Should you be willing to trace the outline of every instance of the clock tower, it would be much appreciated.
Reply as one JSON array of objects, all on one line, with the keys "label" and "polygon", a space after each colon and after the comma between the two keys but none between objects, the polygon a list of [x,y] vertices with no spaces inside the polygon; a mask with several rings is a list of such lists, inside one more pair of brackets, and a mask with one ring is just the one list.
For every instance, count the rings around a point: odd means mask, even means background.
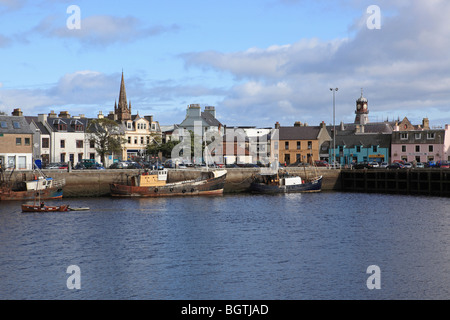
[{"label": "clock tower", "polygon": [[368,101],[363,95],[363,89],[361,89],[361,96],[360,98],[356,100],[356,109],[355,113],[356,115],[354,124],[364,125],[368,123],[369,123],[368,114],[369,114],[368,105]]}]

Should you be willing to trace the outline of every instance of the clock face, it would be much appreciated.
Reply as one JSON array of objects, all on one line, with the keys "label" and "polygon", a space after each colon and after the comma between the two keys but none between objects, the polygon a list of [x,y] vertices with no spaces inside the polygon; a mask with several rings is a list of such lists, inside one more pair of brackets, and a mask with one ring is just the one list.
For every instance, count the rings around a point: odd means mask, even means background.
[{"label": "clock face", "polygon": [[357,109],[360,110],[361,108],[361,104],[357,104]]},{"label": "clock face", "polygon": [[365,110],[366,108],[367,110],[367,104],[365,102],[363,106]]}]

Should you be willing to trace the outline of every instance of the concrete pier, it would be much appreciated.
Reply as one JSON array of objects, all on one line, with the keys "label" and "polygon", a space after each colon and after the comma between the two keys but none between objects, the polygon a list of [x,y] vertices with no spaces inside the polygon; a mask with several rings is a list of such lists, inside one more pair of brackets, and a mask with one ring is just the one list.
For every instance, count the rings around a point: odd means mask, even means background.
[{"label": "concrete pier", "polygon": [[[55,179],[65,179],[64,198],[110,196],[110,183],[117,182],[125,182],[133,175],[137,174],[140,170],[110,170],[74,170],[70,172],[66,170],[42,170],[46,175]],[[227,168],[227,179],[223,193],[236,193],[247,192],[253,176],[261,171],[257,168]],[[318,168],[291,168],[287,167],[286,171],[293,174],[297,174],[304,178],[320,175],[324,176],[322,187],[322,191],[339,191],[342,185],[340,178],[340,170],[333,170]],[[168,181],[173,182],[198,178],[202,169],[168,169]],[[19,182],[27,179],[31,179],[33,172],[22,172],[14,172],[11,177],[11,181]],[[6,177],[9,177],[10,172],[5,172]]]}]

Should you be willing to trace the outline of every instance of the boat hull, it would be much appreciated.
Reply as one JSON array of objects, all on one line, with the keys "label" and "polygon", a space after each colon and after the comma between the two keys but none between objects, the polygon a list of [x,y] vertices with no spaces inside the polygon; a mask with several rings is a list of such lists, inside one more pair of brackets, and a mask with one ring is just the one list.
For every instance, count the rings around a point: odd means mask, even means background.
[{"label": "boat hull", "polygon": [[54,206],[49,206],[31,205],[23,204],[22,207],[22,212],[64,212],[69,211],[69,207],[68,205]]},{"label": "boat hull", "polygon": [[34,190],[22,191],[12,191],[8,189],[0,189],[0,201],[29,200],[33,200],[37,197],[40,197],[40,199],[45,200],[59,199],[63,197],[63,188],[50,188],[38,191]]},{"label": "boat hull", "polygon": [[136,186],[132,186],[121,184],[110,184],[111,195],[114,197],[160,197],[183,196],[196,196],[219,195],[223,194],[223,190],[226,179],[226,174],[219,177],[202,180],[197,180],[167,184],[163,186],[142,187]]},{"label": "boat hull", "polygon": [[288,193],[300,193],[317,192],[321,192],[322,182],[322,176],[310,182],[304,183],[300,185],[284,186],[267,184],[255,182],[251,183],[250,187],[250,191],[253,193],[269,194]]}]

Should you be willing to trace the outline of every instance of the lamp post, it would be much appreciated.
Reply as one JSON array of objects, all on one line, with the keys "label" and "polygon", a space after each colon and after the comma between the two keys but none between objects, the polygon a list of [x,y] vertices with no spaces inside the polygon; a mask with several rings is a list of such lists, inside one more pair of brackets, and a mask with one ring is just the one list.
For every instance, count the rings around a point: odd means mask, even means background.
[{"label": "lamp post", "polygon": [[338,90],[338,88],[330,88],[330,92],[331,90],[333,93],[333,167],[334,167],[336,159],[336,153],[335,138],[336,134],[335,123],[335,94]]}]

